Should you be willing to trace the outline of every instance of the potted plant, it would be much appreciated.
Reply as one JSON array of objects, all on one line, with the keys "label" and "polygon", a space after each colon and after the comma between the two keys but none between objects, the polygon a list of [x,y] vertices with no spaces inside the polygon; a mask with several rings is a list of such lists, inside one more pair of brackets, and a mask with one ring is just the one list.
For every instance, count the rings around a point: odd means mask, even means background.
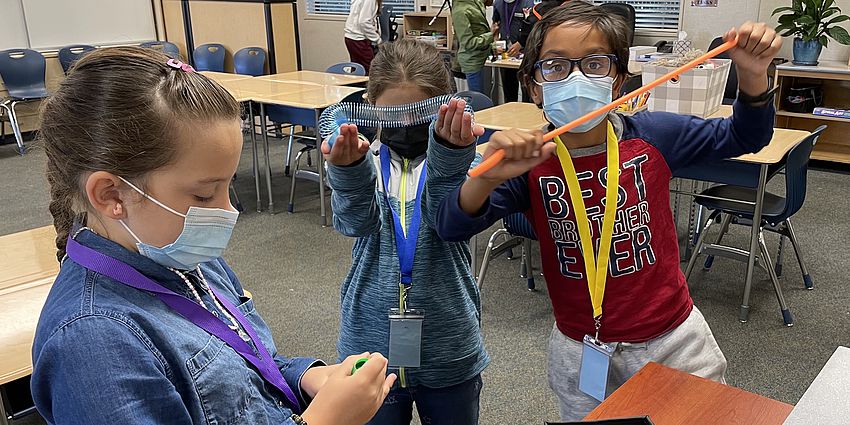
[{"label": "potted plant", "polygon": [[849,16],[841,14],[840,8],[835,5],[835,0],[792,0],[792,5],[778,8],[773,11],[772,15],[783,13],[778,19],[779,24],[775,29],[783,36],[795,36],[793,46],[793,63],[800,65],[817,65],[819,56],[823,47],[826,47],[830,38],[843,45],[850,45],[850,35],[847,30],[837,24],[850,20]]}]

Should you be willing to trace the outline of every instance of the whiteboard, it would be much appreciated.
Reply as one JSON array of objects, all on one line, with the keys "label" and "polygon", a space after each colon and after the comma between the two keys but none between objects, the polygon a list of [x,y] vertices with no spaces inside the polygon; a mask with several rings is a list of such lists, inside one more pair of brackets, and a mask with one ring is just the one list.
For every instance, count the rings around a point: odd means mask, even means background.
[{"label": "whiteboard", "polygon": [[28,38],[21,5],[21,0],[0,0],[0,50],[15,48],[23,48],[28,47]]},{"label": "whiteboard", "polygon": [[[38,50],[49,50],[72,44],[89,44],[96,45],[130,43],[156,39],[155,24],[151,0],[16,0],[22,4],[30,48]],[[0,0],[5,2],[14,0]]]}]

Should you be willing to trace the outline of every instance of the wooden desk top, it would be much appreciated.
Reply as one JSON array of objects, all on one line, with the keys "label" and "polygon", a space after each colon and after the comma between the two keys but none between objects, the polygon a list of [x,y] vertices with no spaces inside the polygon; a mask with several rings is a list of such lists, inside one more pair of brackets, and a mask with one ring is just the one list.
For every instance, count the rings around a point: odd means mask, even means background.
[{"label": "wooden desk top", "polygon": [[14,287],[57,275],[59,269],[59,264],[56,258],[55,240],[56,234],[52,225],[0,237],[0,296],[12,291]]},{"label": "wooden desk top", "polygon": [[53,276],[34,282],[28,285],[20,285],[21,289],[13,292],[0,295],[0,342],[0,381],[1,385],[26,376],[32,373],[32,361],[31,354],[33,340],[39,317],[55,277]]},{"label": "wooden desk top", "polygon": [[688,424],[736,424],[759,425],[782,424],[794,406],[669,368],[656,363],[650,362],[613,393],[584,419],[593,420],[646,415],[657,425]]},{"label": "wooden desk top", "polygon": [[499,68],[520,69],[521,60],[515,58],[501,59],[501,58],[495,61],[490,61],[489,57],[485,63],[485,66]]},{"label": "wooden desk top", "polygon": [[475,114],[475,122],[485,128],[497,131],[513,128],[530,131],[542,128],[548,124],[543,115],[542,110],[532,103],[510,102],[477,112]]},{"label": "wooden desk top", "polygon": [[291,82],[282,82],[252,78],[250,79],[234,80],[219,82],[223,87],[236,97],[249,97],[253,99],[258,96],[268,96],[277,94],[292,93],[307,90],[311,90],[320,87],[314,84]]},{"label": "wooden desk top", "polygon": [[312,88],[286,93],[275,93],[257,94],[252,97],[254,101],[269,104],[308,109],[322,109],[339,102],[349,95],[364,90],[359,88],[340,86],[313,86]]},{"label": "wooden desk top", "polygon": [[0,237],[0,385],[31,374],[31,347],[38,319],[48,293],[59,270],[54,241],[55,232],[52,225]]},{"label": "wooden desk top", "polygon": [[237,80],[250,79],[255,78],[250,76],[232,73],[228,73],[209,71],[200,71],[200,73],[215,81],[220,83],[224,81],[233,81]]},{"label": "wooden desk top", "polygon": [[[788,152],[792,148],[808,136],[810,133],[806,131],[780,128],[775,128],[770,144],[758,152],[753,154],[747,154],[740,156],[734,159],[744,162],[764,164],[771,164],[779,162]],[[733,109],[731,105],[721,105],[719,109],[707,118],[725,118],[732,115]]]},{"label": "wooden desk top", "polygon": [[274,81],[308,83],[321,85],[340,86],[360,84],[368,82],[369,76],[363,76],[345,75],[322,72],[303,70],[305,71],[299,71],[262,76],[256,78]]}]

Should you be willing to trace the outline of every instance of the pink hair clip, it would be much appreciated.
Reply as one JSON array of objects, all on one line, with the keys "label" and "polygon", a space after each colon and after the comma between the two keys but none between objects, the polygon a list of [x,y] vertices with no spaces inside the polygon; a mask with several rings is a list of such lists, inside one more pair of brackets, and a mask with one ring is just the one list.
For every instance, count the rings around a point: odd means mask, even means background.
[{"label": "pink hair clip", "polygon": [[195,72],[194,68],[190,65],[179,60],[171,58],[167,61],[167,65],[175,69],[179,69],[185,72],[190,73]]}]

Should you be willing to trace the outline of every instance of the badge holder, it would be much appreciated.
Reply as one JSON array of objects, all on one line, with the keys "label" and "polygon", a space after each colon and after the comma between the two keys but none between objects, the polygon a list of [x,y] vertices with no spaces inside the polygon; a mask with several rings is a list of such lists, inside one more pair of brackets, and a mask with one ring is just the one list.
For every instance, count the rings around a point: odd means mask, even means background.
[{"label": "badge holder", "polygon": [[579,381],[579,389],[586,394],[600,401],[604,401],[607,393],[608,378],[611,358],[615,351],[615,347],[604,343],[590,335],[585,335],[583,342]]},{"label": "badge holder", "polygon": [[389,310],[390,331],[389,342],[389,352],[388,365],[393,368],[414,367],[420,367],[421,361],[421,351],[422,329],[424,318],[424,314],[421,310],[411,309],[406,309],[402,310],[395,308]]}]

